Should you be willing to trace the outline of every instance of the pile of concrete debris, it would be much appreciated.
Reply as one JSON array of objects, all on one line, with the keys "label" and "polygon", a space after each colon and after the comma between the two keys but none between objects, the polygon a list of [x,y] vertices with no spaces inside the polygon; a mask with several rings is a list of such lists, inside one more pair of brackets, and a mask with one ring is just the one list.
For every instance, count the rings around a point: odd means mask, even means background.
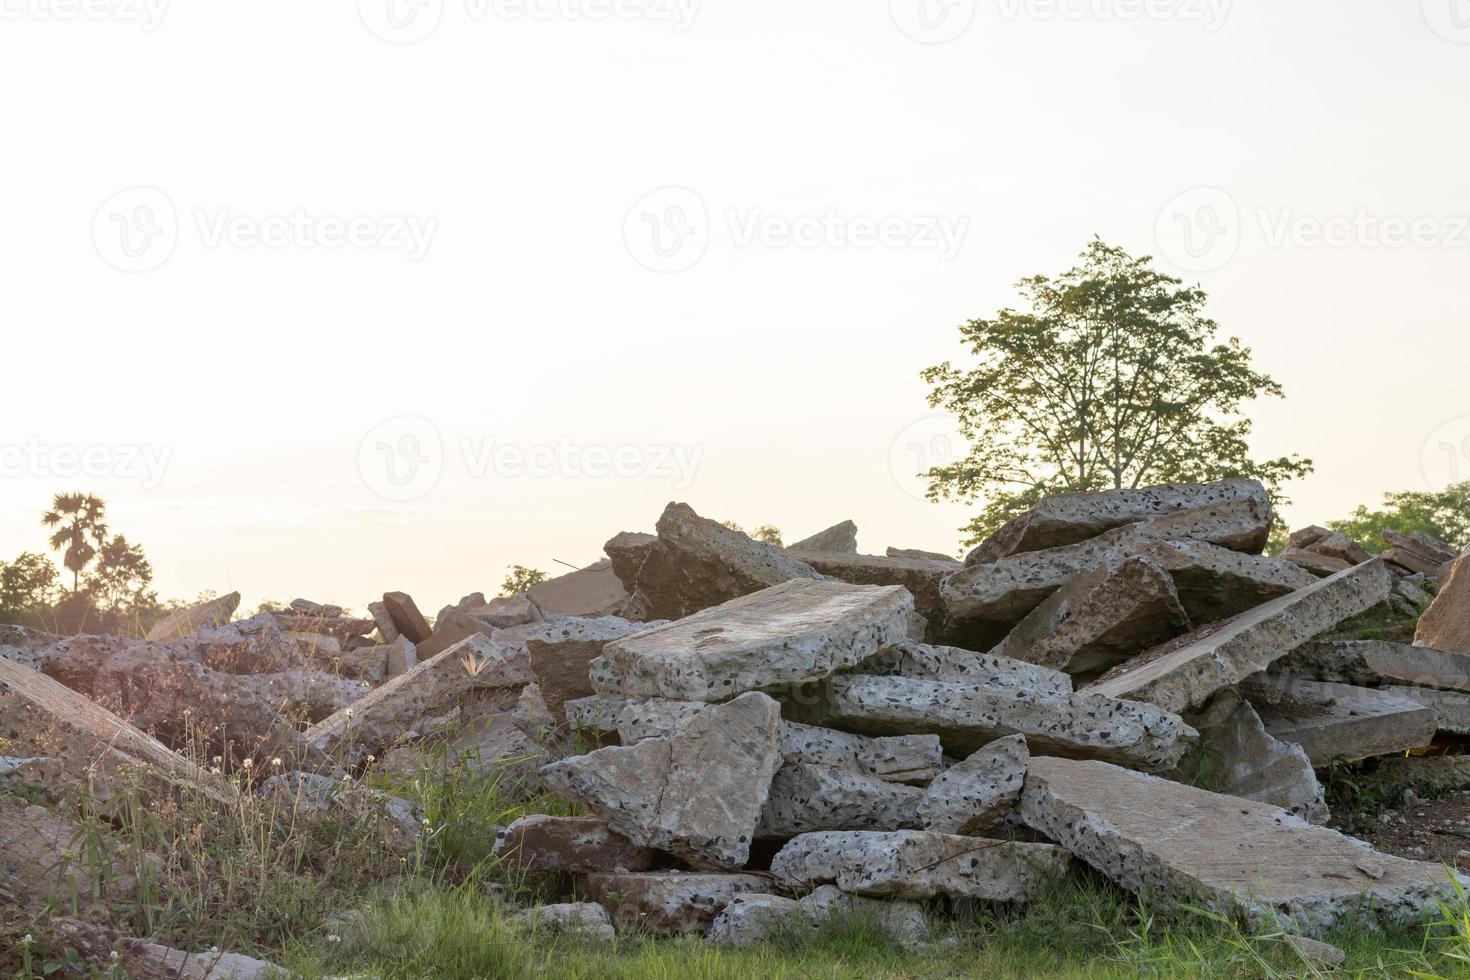
[{"label": "pile of concrete debris", "polygon": [[[515,868],[568,875],[578,901],[530,911],[526,922],[598,932],[699,933],[730,944],[817,926],[834,911],[864,910],[905,942],[923,942],[931,911],[951,900],[1023,903],[1078,861],[1164,908],[1186,904],[1303,933],[1321,932],[1350,917],[1396,925],[1430,918],[1455,885],[1442,867],[1389,856],[1322,826],[1328,815],[1315,767],[1419,749],[1470,730],[1470,562],[1423,535],[1402,538],[1380,559],[1320,527],[1297,533],[1281,557],[1262,556],[1274,518],[1265,489],[1253,480],[1051,496],[957,560],[921,550],[858,555],[851,521],[782,550],[670,503],[653,534],[621,533],[605,545],[609,560],[493,602],[472,594],[428,622],[407,594],[387,592],[363,620],[314,602],[232,623],[236,595],[178,614],[144,640],[0,634],[0,735],[32,751],[0,761],[0,781],[45,787],[85,774],[105,794],[109,767],[129,762],[227,796],[234,788],[169,749],[201,735],[232,759],[288,757],[296,768],[259,785],[313,807],[376,807],[395,839],[410,847],[421,816],[404,801],[329,790],[333,780],[367,766],[407,773],[468,762],[528,796],[549,790],[586,808],[586,817],[530,816],[502,829],[495,852]],[[1421,623],[1418,645],[1322,639],[1342,623],[1386,603],[1427,603],[1431,581],[1444,583]],[[38,741],[39,716],[71,733],[60,745]]]}]

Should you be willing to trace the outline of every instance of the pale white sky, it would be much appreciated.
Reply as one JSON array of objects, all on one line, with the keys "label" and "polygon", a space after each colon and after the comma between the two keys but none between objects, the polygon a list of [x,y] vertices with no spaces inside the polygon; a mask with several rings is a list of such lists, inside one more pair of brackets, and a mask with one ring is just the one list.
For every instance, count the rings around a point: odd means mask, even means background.
[{"label": "pale white sky", "polygon": [[216,3],[152,0],[0,0],[0,113],[6,148],[1,198],[6,410],[0,438],[0,558],[45,546],[38,518],[56,490],[104,495],[114,527],[146,546],[165,596],[240,589],[248,602],[301,595],[361,608],[384,589],[409,589],[429,612],[471,590],[494,591],[508,564],[588,563],[616,531],[648,528],[671,498],[748,526],[772,521],[794,539],[850,516],[862,547],[954,548],[966,510],[917,497],[915,455],[943,445],[945,425],[926,409],[920,368],[960,354],[955,326],[1012,302],[1018,277],[1062,271],[1095,233],[1204,285],[1216,316],[1287,388],[1288,400],[1256,407],[1258,452],[1311,455],[1318,472],[1295,488],[1294,525],[1332,519],[1388,490],[1430,487],[1470,474],[1470,128],[1470,5],[1460,0],[975,0],[418,0]]}]

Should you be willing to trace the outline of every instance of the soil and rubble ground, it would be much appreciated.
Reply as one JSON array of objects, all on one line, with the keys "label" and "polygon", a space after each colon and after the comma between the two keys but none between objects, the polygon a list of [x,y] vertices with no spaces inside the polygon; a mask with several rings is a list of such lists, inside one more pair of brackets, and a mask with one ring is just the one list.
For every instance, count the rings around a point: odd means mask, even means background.
[{"label": "soil and rubble ground", "polygon": [[0,626],[0,969],[19,976],[338,977],[1403,976],[1470,976],[1470,707],[1470,562],[1427,535],[1394,535],[1379,559],[1338,533],[1306,527],[1276,557],[1261,555],[1274,516],[1260,484],[1238,480],[1049,498],[959,560],[903,547],[863,556],[851,520],[781,550],[671,503],[652,534],[625,531],[607,542],[608,560],[500,600],[473,593],[430,618],[406,592],[386,591],[361,618],[330,604],[297,599],[289,610],[236,620],[237,594],[170,616],[146,637],[58,637]]}]

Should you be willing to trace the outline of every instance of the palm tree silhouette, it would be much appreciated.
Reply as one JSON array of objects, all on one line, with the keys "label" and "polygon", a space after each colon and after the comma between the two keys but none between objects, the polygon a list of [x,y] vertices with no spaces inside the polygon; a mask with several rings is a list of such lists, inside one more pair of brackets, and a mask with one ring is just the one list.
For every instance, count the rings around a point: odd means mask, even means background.
[{"label": "palm tree silhouette", "polygon": [[98,548],[105,543],[108,528],[104,522],[106,503],[94,495],[73,493],[55,495],[53,508],[41,517],[44,526],[58,528],[49,541],[53,551],[64,551],[64,565],[74,576],[73,592],[78,591],[80,574],[94,558]]}]

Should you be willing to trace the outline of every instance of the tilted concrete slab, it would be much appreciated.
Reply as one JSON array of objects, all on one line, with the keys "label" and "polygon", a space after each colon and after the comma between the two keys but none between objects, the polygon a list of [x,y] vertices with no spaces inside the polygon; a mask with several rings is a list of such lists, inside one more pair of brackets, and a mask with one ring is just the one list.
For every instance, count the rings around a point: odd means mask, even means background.
[{"label": "tilted concrete slab", "polygon": [[1197,905],[1258,927],[1276,924],[1295,932],[1321,933],[1360,915],[1389,927],[1419,924],[1439,917],[1438,902],[1454,895],[1444,867],[1381,854],[1359,841],[1306,822],[1276,807],[1210,792],[1100,763],[1049,758],[1032,760],[1019,808],[1025,821],[1122,886],[1152,902]]},{"label": "tilted concrete slab", "polygon": [[1310,642],[1275,663],[1271,672],[1302,678],[1365,686],[1402,685],[1470,692],[1470,653],[1448,652],[1379,640],[1339,640]]},{"label": "tilted concrete slab", "polygon": [[919,826],[918,805],[924,791],[919,788],[885,781],[850,769],[802,764],[783,767],[772,780],[769,794],[755,835],[761,839],[789,839],[800,834],[818,831],[915,829]]},{"label": "tilted concrete slab", "polygon": [[808,551],[813,552],[856,554],[857,550],[857,527],[853,521],[845,520],[813,535],[787,546],[787,551],[798,552]]},{"label": "tilted concrete slab", "polygon": [[1206,542],[1182,540],[1160,540],[1145,542],[1124,548],[1124,553],[1149,559],[1167,571],[1173,580],[1179,600],[1193,622],[1201,625],[1232,617],[1281,596],[1314,584],[1318,577],[1290,562],[1260,555],[1246,554]]},{"label": "tilted concrete slab", "polygon": [[1433,709],[1395,692],[1331,683],[1265,675],[1252,678],[1241,686],[1241,692],[1250,700],[1269,734],[1301,746],[1316,767],[1328,766],[1336,759],[1351,761],[1402,752],[1429,744],[1436,732],[1437,716]]}]

